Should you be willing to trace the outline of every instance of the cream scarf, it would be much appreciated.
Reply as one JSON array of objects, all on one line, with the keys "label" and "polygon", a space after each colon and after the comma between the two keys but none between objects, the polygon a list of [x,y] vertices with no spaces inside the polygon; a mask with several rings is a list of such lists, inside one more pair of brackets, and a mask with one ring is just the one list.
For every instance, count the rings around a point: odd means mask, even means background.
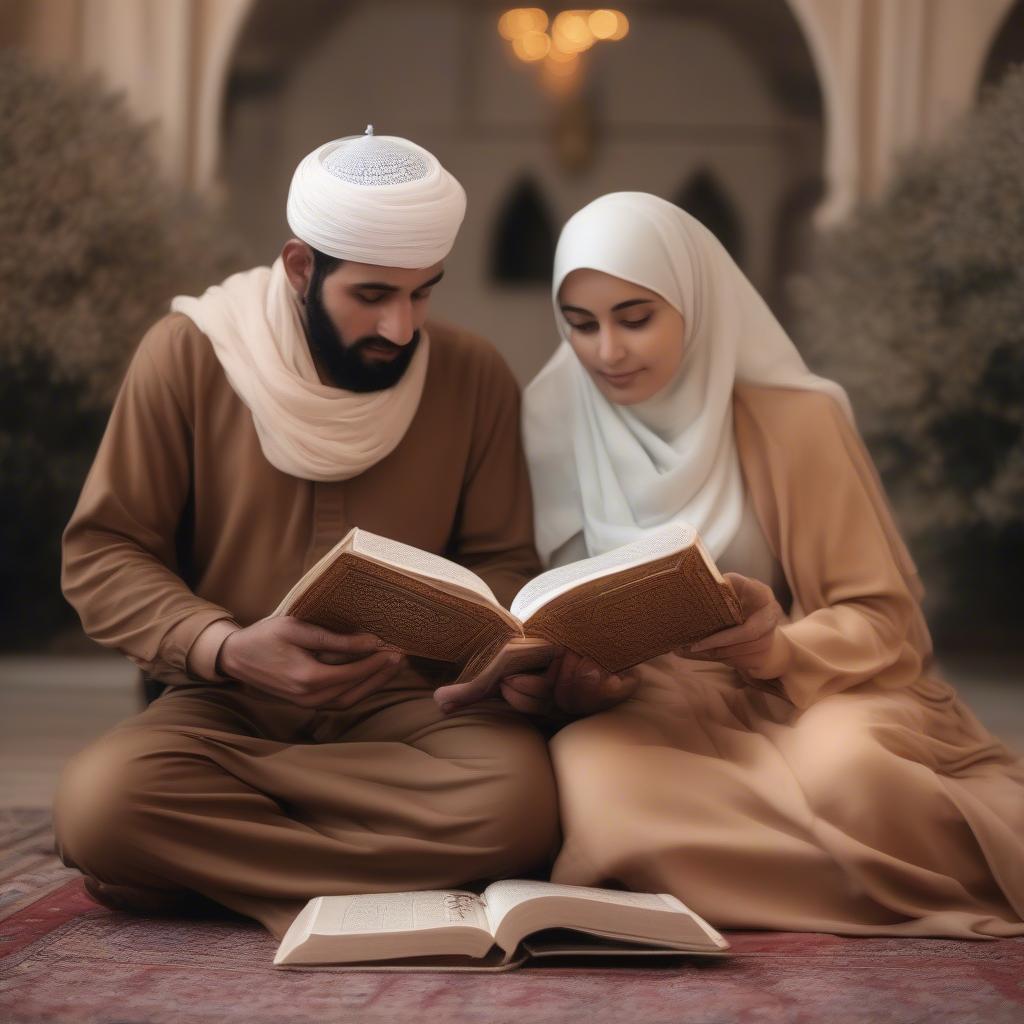
[{"label": "cream scarf", "polygon": [[269,463],[288,475],[315,481],[342,481],[364,472],[391,453],[404,437],[419,406],[428,365],[429,341],[425,332],[405,374],[395,387],[374,393],[355,393],[320,383],[306,338],[298,301],[279,258],[271,268],[261,267],[233,275],[198,297],[177,296],[171,304],[172,310],[186,314],[209,339],[233,389],[250,410],[263,452]]},{"label": "cream scarf", "polygon": [[[745,493],[733,431],[732,392],[736,380],[768,387],[822,390],[835,398],[853,421],[848,399],[839,385],[811,374],[782,327],[713,234],[691,216],[665,200],[643,193],[613,193],[599,198],[573,216],[564,227],[556,251],[553,286],[556,320],[563,343],[525,392],[524,403],[524,440],[533,490],[537,547],[545,564],[561,546],[582,531],[589,556],[641,538],[645,531],[678,518],[695,526],[713,557],[719,558],[742,527]],[[658,293],[684,316],[684,355],[676,378],[649,400],[626,408],[604,398],[568,344],[569,327],[558,305],[558,292],[567,275],[577,268],[594,268]]]}]

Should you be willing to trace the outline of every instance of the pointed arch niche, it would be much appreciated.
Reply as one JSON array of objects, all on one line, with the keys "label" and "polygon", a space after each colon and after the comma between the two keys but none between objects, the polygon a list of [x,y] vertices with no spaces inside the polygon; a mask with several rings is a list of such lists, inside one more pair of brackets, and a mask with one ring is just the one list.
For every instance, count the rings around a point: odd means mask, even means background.
[{"label": "pointed arch niche", "polygon": [[514,184],[500,209],[494,226],[490,265],[492,281],[501,285],[550,284],[556,240],[555,224],[548,205],[534,179],[525,175]]},{"label": "pointed arch niche", "polygon": [[695,173],[674,197],[675,204],[696,218],[715,235],[739,266],[744,267],[744,233],[739,214],[729,197],[710,170],[702,169]]},{"label": "pointed arch niche", "polygon": [[983,67],[980,77],[981,90],[998,85],[1011,66],[1024,63],[1024,0],[1018,0],[1007,13],[994,38]]}]

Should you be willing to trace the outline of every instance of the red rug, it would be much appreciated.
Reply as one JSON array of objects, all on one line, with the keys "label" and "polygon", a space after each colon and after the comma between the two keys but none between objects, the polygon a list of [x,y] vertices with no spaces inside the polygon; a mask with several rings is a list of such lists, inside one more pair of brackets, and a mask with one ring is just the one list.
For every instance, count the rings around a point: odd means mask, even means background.
[{"label": "red rug", "polygon": [[1024,940],[977,942],[901,939],[853,939],[794,933],[731,933],[734,955],[725,962],[698,961],[657,967],[532,967],[500,975],[390,974],[278,971],[269,965],[276,943],[260,927],[236,920],[147,919],[109,912],[90,901],[78,879],[58,878],[49,854],[50,866],[31,865],[37,882],[5,878],[0,894],[20,891],[15,910],[0,925],[0,1020],[7,1024],[236,1024],[320,1024],[325,1021],[367,1024],[419,1020],[449,1024],[559,1024],[563,1022],[661,1024],[740,1022],[754,1024],[817,1024],[825,1020],[854,1024],[1020,1024],[1024,1019]]}]

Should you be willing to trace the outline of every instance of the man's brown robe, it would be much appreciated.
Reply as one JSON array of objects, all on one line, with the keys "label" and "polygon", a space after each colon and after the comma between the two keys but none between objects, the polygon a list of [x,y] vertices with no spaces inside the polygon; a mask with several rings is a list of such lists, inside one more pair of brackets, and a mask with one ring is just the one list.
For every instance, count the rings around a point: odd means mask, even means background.
[{"label": "man's brown robe", "polygon": [[387,458],[355,478],[329,484],[296,479],[274,468],[262,454],[250,412],[231,388],[207,338],[183,315],[170,315],[148,332],[132,361],[89,477],[64,537],[63,587],[89,635],[174,687],[149,708],[85,750],[65,770],[56,806],[56,832],[66,858],[105,883],[194,890],[259,919],[279,935],[306,899],[318,894],[435,887],[525,871],[551,853],[557,837],[555,797],[544,741],[527,722],[496,699],[446,719],[433,705],[430,683],[410,670],[351,710],[301,708],[215,676],[215,656],[224,634],[270,614],[295,581],[354,525],[455,559],[476,571],[506,604],[538,568],[533,545],[529,488],[519,439],[517,386],[503,361],[487,343],[450,327],[432,324],[430,363],[420,405],[405,438]]}]

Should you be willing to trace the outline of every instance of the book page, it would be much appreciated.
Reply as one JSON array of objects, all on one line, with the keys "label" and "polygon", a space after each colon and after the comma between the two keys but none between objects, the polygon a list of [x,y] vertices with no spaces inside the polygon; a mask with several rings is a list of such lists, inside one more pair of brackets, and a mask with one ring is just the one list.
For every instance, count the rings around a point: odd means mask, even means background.
[{"label": "book page", "polygon": [[363,895],[322,897],[322,912],[317,916],[315,932],[326,935],[345,935],[434,930],[451,926],[473,927],[489,933],[490,927],[482,900],[475,893],[459,891],[422,891]]},{"label": "book page", "polygon": [[727,956],[728,946],[701,948],[679,948],[661,945],[646,944],[641,940],[631,939],[625,940],[616,935],[608,935],[595,930],[556,929],[538,931],[524,938],[520,948],[532,958],[599,958],[610,959],[631,958],[650,958],[676,960],[682,957],[692,957]]},{"label": "book page", "polygon": [[400,542],[385,538],[362,529],[357,529],[351,547],[355,552],[426,578],[446,583],[471,591],[504,611],[494,594],[484,581],[470,570],[448,559]]},{"label": "book page", "polygon": [[600,555],[585,559],[545,572],[530,582],[518,593],[511,606],[512,615],[524,623],[546,604],[584,582],[614,573],[622,569],[654,561],[690,547],[698,539],[694,527],[682,522],[672,522],[665,525],[636,541]]},{"label": "book page", "polygon": [[585,932],[616,940],[699,951],[727,949],[729,945],[714,929],[671,894],[642,893],[523,880],[504,880],[488,886],[483,895],[492,933],[498,945],[510,953],[531,934],[554,928]]},{"label": "book page", "polygon": [[389,960],[361,960],[342,963],[309,963],[303,960],[292,963],[275,961],[276,968],[281,971],[298,970],[305,972],[328,972],[332,974],[364,973],[502,973],[521,967],[528,959],[527,953],[520,951],[516,957],[511,957],[498,947],[492,946],[487,952],[479,956],[472,954],[439,954],[411,955]]},{"label": "book page", "polygon": [[491,884],[484,891],[483,896],[492,934],[496,932],[506,914],[511,910],[530,900],[555,897],[564,897],[576,900],[588,900],[612,906],[622,906],[655,911],[677,911],[683,906],[676,901],[668,902],[660,894],[630,892],[588,887],[562,885],[550,882],[523,880],[503,880]]}]

